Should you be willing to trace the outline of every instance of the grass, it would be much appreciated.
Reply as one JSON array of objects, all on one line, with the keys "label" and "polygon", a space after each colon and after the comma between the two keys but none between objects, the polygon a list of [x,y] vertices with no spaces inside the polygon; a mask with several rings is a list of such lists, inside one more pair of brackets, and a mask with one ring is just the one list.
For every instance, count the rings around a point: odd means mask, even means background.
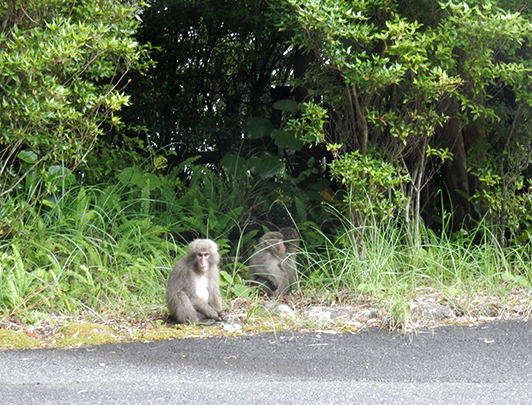
[{"label": "grass", "polygon": [[387,327],[410,329],[415,326],[411,313],[412,304],[425,299],[451,307],[458,315],[469,316],[481,305],[496,306],[498,313],[508,315],[514,310],[524,317],[529,316],[531,304],[528,293],[531,287],[532,264],[526,259],[530,256],[530,245],[502,249],[492,231],[487,227],[480,227],[473,232],[439,237],[427,230],[425,240],[417,245],[412,245],[405,229],[395,221],[384,224],[373,224],[362,229],[354,229],[348,225],[336,240],[319,247],[307,246],[304,258],[310,269],[304,284],[316,296],[333,296],[328,302],[336,305],[340,302],[355,303],[366,300],[381,309]]},{"label": "grass", "polygon": [[[75,312],[85,310],[99,312],[123,310],[124,306],[128,308],[137,308],[138,304],[152,301],[153,297],[161,295],[163,290],[160,280],[165,279],[174,257],[181,252],[181,247],[159,236],[167,231],[161,226],[154,224],[149,217],[130,217],[113,196],[116,190],[79,189],[77,193],[66,196],[49,210],[35,214],[33,224],[1,244],[0,273],[0,304],[4,315],[33,308],[43,311]],[[114,199],[112,207],[107,204]]]},{"label": "grass", "polygon": [[[171,225],[158,223],[156,218],[130,209],[139,201],[125,199],[118,188],[86,188],[80,187],[33,215],[31,223],[0,244],[0,318],[3,328],[54,338],[70,321],[100,322],[130,336],[154,336],[144,331],[164,328],[163,336],[183,337],[210,334],[199,328],[172,325],[167,322],[164,298],[166,279],[173,263],[186,248],[172,239]],[[281,300],[299,314],[311,306],[348,307],[354,309],[353,321],[328,325],[335,330],[352,330],[370,325],[409,331],[427,325],[428,321],[416,318],[412,311],[413,306],[422,302],[438,303],[453,309],[458,316],[449,322],[474,321],[490,317],[482,315],[489,312],[491,318],[528,317],[532,311],[531,290],[531,247],[526,245],[502,249],[488,226],[482,225],[472,232],[440,237],[427,230],[421,243],[412,244],[406,229],[396,221],[373,223],[361,228],[354,228],[347,221],[336,236],[325,235],[313,226],[300,227],[303,243],[299,257],[301,277],[299,289]],[[222,267],[222,283],[228,315],[243,325],[242,331],[248,333],[289,329],[310,329],[324,326],[297,316],[293,319],[280,319],[277,314],[263,311],[264,297],[245,286],[245,259],[237,256]],[[246,239],[242,237],[235,247],[221,238],[222,253],[240,252]],[[213,333],[225,332],[215,328]]]}]

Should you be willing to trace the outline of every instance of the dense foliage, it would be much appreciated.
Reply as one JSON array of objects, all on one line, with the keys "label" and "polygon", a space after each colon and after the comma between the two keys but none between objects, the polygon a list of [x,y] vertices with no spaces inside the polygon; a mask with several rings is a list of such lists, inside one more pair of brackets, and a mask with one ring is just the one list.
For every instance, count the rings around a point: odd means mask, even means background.
[{"label": "dense foliage", "polygon": [[[204,2],[164,0],[151,2],[139,38],[159,49],[151,55],[158,65],[134,79],[132,94],[134,105],[126,111],[126,120],[133,130],[142,125],[147,131],[139,137],[152,149],[178,153],[169,157],[170,167],[191,156],[202,155],[198,161],[250,181],[275,178],[278,182],[261,193],[269,202],[282,198],[295,213],[298,205],[312,206],[310,218],[298,208],[298,223],[309,219],[320,222],[327,218],[320,208],[322,201],[344,200],[355,225],[364,223],[366,215],[358,207],[371,205],[388,206],[381,214],[402,217],[412,228],[417,240],[424,225],[441,230],[450,217],[453,231],[470,228],[486,217],[500,229],[500,240],[527,240],[529,202],[527,175],[530,153],[528,140],[530,103],[529,10],[518,1],[492,3],[477,1],[435,3],[421,0],[399,1],[274,1]],[[263,219],[283,220],[266,214]]]},{"label": "dense foliage", "polygon": [[139,11],[133,6],[126,6],[118,1],[90,1],[84,2],[47,0],[37,1],[21,1],[9,0],[0,6],[1,29],[0,36],[0,85],[2,92],[0,123],[1,139],[0,194],[2,222],[12,225],[27,208],[59,188],[73,185],[76,181],[74,171],[83,164],[106,127],[120,124],[120,116],[116,114],[127,102],[129,97],[124,92],[124,74],[137,64],[142,48],[134,38],[139,22],[135,17]]},{"label": "dense foliage", "polygon": [[226,296],[250,294],[244,284],[248,243],[264,227],[296,225],[305,240],[302,275],[309,285],[378,295],[415,288],[418,282],[464,285],[477,277],[529,286],[529,235],[532,224],[530,189],[532,86],[531,11],[524,1],[336,0],[190,0],[106,1],[8,0],[0,5],[0,110],[0,307],[8,314],[36,305],[63,310],[121,308],[162,296],[169,267],[187,240],[198,236],[217,239],[226,258],[222,275]]},{"label": "dense foliage", "polygon": [[[334,128],[329,134],[335,142],[342,144],[345,152],[358,151],[362,156],[378,152],[385,171],[387,163],[395,164],[408,179],[401,184],[383,185],[381,191],[401,188],[407,203],[402,214],[407,222],[413,215],[417,231],[423,214],[428,225],[433,224],[435,214],[441,218],[447,212],[453,212],[453,230],[470,225],[487,214],[490,221],[513,237],[527,230],[528,220],[521,209],[531,209],[526,189],[528,183],[524,174],[530,163],[530,110],[532,103],[530,44],[531,19],[526,8],[517,2],[451,1],[447,2],[405,1],[392,2],[376,0],[364,2],[338,1],[290,1],[293,12],[283,19],[283,25],[299,31],[294,40],[314,53],[316,58],[315,69],[308,75],[309,85],[318,90],[329,109]],[[368,197],[382,199],[367,187],[360,187],[360,176],[344,165],[340,167],[334,161],[337,176],[355,191],[348,197],[357,204]],[[389,172],[372,169],[363,179],[393,176]],[[437,190],[443,190],[447,200],[442,210],[434,211],[441,203]],[[366,163],[358,163],[369,170]]]}]

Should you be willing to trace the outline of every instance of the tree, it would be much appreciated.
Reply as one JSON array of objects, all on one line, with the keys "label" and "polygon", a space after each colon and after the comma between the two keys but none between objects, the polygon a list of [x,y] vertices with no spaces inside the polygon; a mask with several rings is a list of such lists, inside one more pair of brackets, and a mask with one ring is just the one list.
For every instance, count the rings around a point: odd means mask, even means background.
[{"label": "tree", "polygon": [[[149,8],[143,16],[144,25],[138,35],[139,42],[153,45],[155,50],[149,56],[157,63],[154,67],[132,75],[132,84],[128,89],[131,95],[132,106],[124,111],[124,121],[129,125],[128,130],[109,140],[114,144],[121,142],[124,134],[131,139],[139,140],[146,147],[140,153],[165,155],[168,160],[168,173],[192,156],[200,156],[194,163],[202,164],[224,178],[229,185],[244,181],[260,186],[262,194],[260,200],[252,205],[270,213],[269,207],[282,196],[288,205],[293,205],[297,187],[308,173],[318,171],[306,164],[310,160],[314,166],[321,166],[320,160],[297,156],[303,147],[301,140],[295,140],[293,134],[283,130],[289,117],[298,115],[303,107],[297,102],[306,101],[304,89],[290,82],[306,69],[308,55],[293,47],[290,42],[291,33],[278,30],[278,10],[271,9],[271,2],[262,0],[214,1],[180,0],[152,0]],[[315,212],[300,204],[299,213]],[[291,98],[289,107],[281,103]],[[183,181],[190,173],[180,176]]]},{"label": "tree", "polygon": [[[486,1],[439,2],[439,9],[434,10],[434,2],[417,0],[394,2],[375,0],[365,2],[337,1],[289,1],[294,12],[285,14],[284,26],[301,33],[294,38],[297,44],[311,50],[317,57],[318,63],[307,83],[321,95],[331,117],[331,132],[327,137],[343,144],[343,152],[359,151],[362,156],[375,149],[385,162],[392,162],[408,176],[409,182],[401,184],[403,192],[409,202],[404,208],[406,222],[410,221],[411,213],[415,227],[414,238],[418,239],[422,213],[431,212],[425,208],[436,203],[428,198],[428,187],[442,187],[431,174],[442,172],[450,198],[447,209],[453,212],[453,229],[459,229],[476,216],[472,202],[479,202],[478,216],[487,211],[508,211],[502,205],[509,198],[508,188],[517,191],[521,171],[530,164],[530,145],[516,138],[517,133],[526,134],[529,130],[528,117],[531,105],[531,61],[527,47],[531,24],[528,15],[512,9],[513,2],[497,3],[499,7]],[[502,163],[496,171],[491,162],[508,159],[520,162],[514,165]],[[365,200],[369,190],[359,188],[354,191],[356,199]],[[380,196],[372,194],[371,198],[387,198],[386,189],[380,189]],[[488,144],[496,149],[491,157],[486,152]],[[506,227],[506,222],[500,214],[498,223]],[[512,165],[511,175],[502,173]],[[492,196],[492,201],[482,198],[487,193]],[[344,180],[350,173],[338,173]],[[500,192],[495,191],[497,183],[502,187]]]},{"label": "tree", "polygon": [[[9,0],[0,4],[0,18],[3,22],[0,28],[0,87],[2,91],[0,122],[0,199],[3,209],[0,216],[12,222],[30,204],[34,204],[44,195],[75,181],[74,171],[83,163],[106,126],[120,126],[120,118],[116,113],[129,101],[123,90],[126,83],[123,79],[126,72],[139,67],[138,60],[144,49],[133,38],[138,28],[141,3],[133,2],[91,0],[82,2],[49,0],[25,1]],[[13,200],[18,196],[22,197],[16,204]]]},{"label": "tree", "polygon": [[[285,86],[290,73],[292,54],[289,49],[288,35],[277,30],[267,1],[257,0],[219,1],[173,0],[150,0],[150,6],[143,16],[144,24],[138,35],[139,42],[152,44],[156,50],[149,55],[157,63],[152,69],[132,75],[133,83],[129,90],[134,104],[126,112],[125,119],[134,129],[129,134],[133,137],[140,136],[136,130],[139,126],[145,128],[145,135],[140,135],[147,145],[156,150],[166,148],[177,152],[181,161],[200,152],[203,157],[200,162],[218,162],[225,154],[235,152],[242,148],[242,124],[248,116],[267,117],[271,111],[271,88]],[[243,148],[249,150],[249,144]]]}]

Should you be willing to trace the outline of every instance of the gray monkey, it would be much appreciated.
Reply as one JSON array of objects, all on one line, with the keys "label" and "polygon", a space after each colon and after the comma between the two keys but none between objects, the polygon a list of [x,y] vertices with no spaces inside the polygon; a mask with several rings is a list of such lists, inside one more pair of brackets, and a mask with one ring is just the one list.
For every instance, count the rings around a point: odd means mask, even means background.
[{"label": "gray monkey", "polygon": [[168,280],[166,299],[167,306],[171,316],[179,323],[194,322],[210,322],[221,320],[222,309],[223,305],[219,285],[219,271],[218,266],[220,259],[217,243],[209,239],[196,239],[188,245],[189,252],[175,264]]},{"label": "gray monkey", "polygon": [[299,245],[299,236],[297,232],[294,228],[283,228],[278,232],[267,232],[261,238],[249,261],[249,277],[252,283],[257,286],[265,293],[271,296],[276,297],[289,292],[291,285],[295,283],[298,279],[297,271],[297,255],[296,251]]}]

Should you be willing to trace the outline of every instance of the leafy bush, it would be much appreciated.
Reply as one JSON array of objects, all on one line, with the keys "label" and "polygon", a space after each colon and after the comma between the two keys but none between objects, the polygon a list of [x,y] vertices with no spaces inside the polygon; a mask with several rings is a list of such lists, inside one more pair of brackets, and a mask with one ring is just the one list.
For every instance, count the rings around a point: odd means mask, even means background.
[{"label": "leafy bush", "polygon": [[121,90],[123,84],[118,72],[125,74],[128,70],[140,67],[139,59],[145,52],[135,40],[134,35],[139,26],[137,2],[125,3],[115,0],[110,1],[58,2],[54,0],[10,1],[0,8],[0,18],[3,22],[0,34],[0,85],[4,99],[0,107],[0,136],[2,147],[0,162],[0,203],[7,201],[7,195],[23,193],[31,205],[63,182],[72,183],[74,171],[86,157],[103,131],[104,126],[118,126],[121,118],[116,114],[129,100]]},{"label": "leafy bush", "polygon": [[397,212],[401,212],[405,210],[406,198],[402,192],[402,185],[408,182],[408,176],[404,175],[401,169],[386,161],[376,152],[371,152],[364,156],[360,152],[354,151],[337,157],[331,165],[331,174],[340,180],[348,188],[348,193],[345,199],[353,218],[353,224],[362,224],[365,218],[375,217],[379,219],[384,219],[395,217]]}]

